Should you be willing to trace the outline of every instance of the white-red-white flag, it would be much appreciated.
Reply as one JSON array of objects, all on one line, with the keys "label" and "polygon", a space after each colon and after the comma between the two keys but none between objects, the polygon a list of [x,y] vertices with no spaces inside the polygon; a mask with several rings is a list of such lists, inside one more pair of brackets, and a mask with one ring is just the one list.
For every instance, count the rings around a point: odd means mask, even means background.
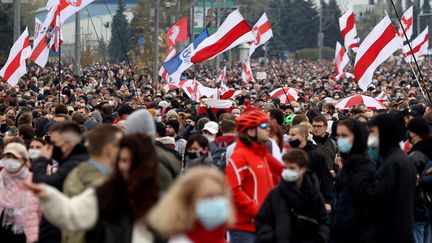
[{"label": "white-red-white flag", "polygon": [[[162,65],[159,71],[159,75],[161,76],[163,80],[168,81],[170,80],[169,74]],[[164,61],[164,62],[168,61],[173,57],[175,56],[176,52],[175,48],[172,48],[169,52],[167,56]]]},{"label": "white-red-white flag", "polygon": [[175,48],[177,42],[186,41],[188,38],[188,17],[185,17],[181,19],[175,24],[168,29],[166,37],[168,49],[170,49]]},{"label": "white-red-white flag", "polygon": [[408,44],[403,46],[403,54],[407,62],[414,62],[414,57],[412,56],[415,56],[416,60],[422,60],[427,52],[428,48],[428,41],[429,37],[428,32],[428,25],[420,34],[420,35],[415,38],[411,43],[412,52]]},{"label": "white-red-white flag", "polygon": [[32,55],[31,53],[30,59],[41,67],[45,67],[48,60],[50,47],[54,51],[58,50],[61,43],[60,34],[59,7],[52,6],[49,11],[45,20],[39,32],[37,37],[34,41]]},{"label": "white-red-white flag", "polygon": [[226,84],[226,67],[225,65],[223,69],[222,69],[220,74],[217,80],[219,83],[220,81],[220,90],[221,92],[225,92],[229,90],[229,89]]},{"label": "white-red-white flag", "polygon": [[242,78],[244,81],[249,83],[250,82],[254,81],[250,64],[250,63],[249,59],[247,62],[242,65]]},{"label": "white-red-white flag", "polygon": [[263,14],[258,21],[254,26],[252,30],[254,35],[256,39],[255,41],[250,42],[249,56],[251,56],[255,50],[257,48],[265,43],[273,37],[273,34],[271,26],[266,14],[267,13],[263,13]]},{"label": "white-red-white flag", "polygon": [[335,70],[337,74],[343,73],[343,71],[346,66],[349,62],[349,58],[347,54],[342,46],[339,42],[337,42],[336,47],[334,64],[335,66]]},{"label": "white-red-white flag", "polygon": [[28,28],[27,27],[12,47],[7,61],[6,63],[0,71],[0,76],[7,82],[12,86],[16,85],[21,77],[27,72],[26,65],[26,59],[30,57],[31,52],[31,48],[30,43],[28,32]]},{"label": "white-red-white flag", "polygon": [[39,32],[41,28],[43,23],[36,17],[35,20],[34,35],[33,41],[34,39],[34,42],[37,38]]},{"label": "white-red-white flag", "polygon": [[403,28],[401,26],[399,26],[398,33],[401,39],[402,38],[405,42],[406,40],[405,36],[403,30],[403,29],[404,29],[408,39],[409,40],[411,39],[413,32],[413,5],[406,10],[401,19],[402,24]]},{"label": "white-red-white flag", "polygon": [[400,42],[399,44],[397,33],[388,15],[386,15],[373,29],[359,47],[357,55],[356,55],[354,71],[355,79],[361,89],[365,91],[372,81],[374,72],[378,66],[386,60],[396,51],[400,48]]},{"label": "white-red-white flag", "polygon": [[341,34],[344,40],[344,45],[347,50],[350,49],[355,52],[357,52],[359,45],[359,39],[357,35],[357,32],[355,22],[355,17],[354,13],[352,9],[349,9],[348,11],[339,18],[339,22]]},{"label": "white-red-white flag", "polygon": [[46,7],[46,8],[49,12],[50,9],[59,5],[60,23],[63,24],[67,19],[80,10],[86,6],[94,1],[95,0],[48,0]]}]

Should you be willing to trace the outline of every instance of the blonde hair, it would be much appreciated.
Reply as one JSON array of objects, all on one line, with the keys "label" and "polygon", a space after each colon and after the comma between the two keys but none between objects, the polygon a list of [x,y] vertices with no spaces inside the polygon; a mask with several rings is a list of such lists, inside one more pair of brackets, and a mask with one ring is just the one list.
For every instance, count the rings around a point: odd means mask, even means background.
[{"label": "blonde hair", "polygon": [[204,180],[210,179],[218,183],[224,190],[224,196],[229,200],[230,208],[228,209],[229,214],[226,225],[230,225],[234,223],[234,210],[231,198],[231,193],[227,186],[225,178],[221,172],[214,168],[201,166],[197,166],[189,170],[177,179],[170,189],[149,213],[147,219],[149,226],[165,237],[171,237],[185,233],[192,230],[196,221],[194,199],[197,189]]},{"label": "blonde hair", "polygon": [[312,133],[313,129],[313,126],[308,122],[306,121],[304,121],[300,123],[299,126],[303,126],[304,128],[308,130],[309,133]]}]

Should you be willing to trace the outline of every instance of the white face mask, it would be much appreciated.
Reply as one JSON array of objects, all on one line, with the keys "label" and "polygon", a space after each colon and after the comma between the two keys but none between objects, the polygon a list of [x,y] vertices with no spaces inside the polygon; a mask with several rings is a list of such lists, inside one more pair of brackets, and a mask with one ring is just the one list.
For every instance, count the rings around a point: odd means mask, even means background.
[{"label": "white face mask", "polygon": [[286,168],[284,169],[283,170],[281,176],[285,181],[289,182],[293,182],[297,181],[300,177],[301,176],[300,172],[296,171]]},{"label": "white face mask", "polygon": [[5,158],[0,161],[0,164],[3,165],[6,170],[10,172],[16,172],[21,168],[22,164],[18,160],[9,158]]},{"label": "white face mask", "polygon": [[35,160],[41,156],[40,150],[34,149],[29,149],[29,157],[33,160]]},{"label": "white face mask", "polygon": [[300,112],[300,107],[294,107],[294,112],[296,113]]},{"label": "white face mask", "polygon": [[368,137],[367,143],[368,147],[371,147],[378,148],[380,143],[378,136],[372,134],[371,133]]}]

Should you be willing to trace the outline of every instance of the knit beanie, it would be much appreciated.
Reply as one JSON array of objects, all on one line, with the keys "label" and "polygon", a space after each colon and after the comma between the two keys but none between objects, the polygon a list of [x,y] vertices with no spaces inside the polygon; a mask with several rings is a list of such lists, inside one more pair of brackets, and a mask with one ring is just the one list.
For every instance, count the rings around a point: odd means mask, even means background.
[{"label": "knit beanie", "polygon": [[407,126],[407,130],[416,134],[420,136],[428,136],[429,134],[429,126],[426,120],[422,117],[416,117],[412,119],[411,120]]},{"label": "knit beanie", "polygon": [[178,133],[180,125],[179,121],[175,120],[170,120],[166,122],[166,126],[168,126],[168,125],[172,127],[176,133]]}]

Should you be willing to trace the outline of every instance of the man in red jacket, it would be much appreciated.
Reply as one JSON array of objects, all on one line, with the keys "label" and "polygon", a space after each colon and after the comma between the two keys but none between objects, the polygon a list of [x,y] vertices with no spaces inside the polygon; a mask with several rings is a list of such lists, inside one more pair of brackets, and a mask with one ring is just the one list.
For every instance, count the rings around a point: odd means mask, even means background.
[{"label": "man in red jacket", "polygon": [[253,111],[242,115],[236,119],[237,125],[238,137],[237,144],[225,171],[228,183],[233,193],[233,198],[236,209],[237,216],[236,225],[229,227],[230,242],[253,243],[255,240],[255,223],[254,219],[259,209],[267,195],[277,183],[280,177],[282,170],[282,164],[269,153],[269,149],[266,143],[269,139],[269,119],[267,115],[260,111]]}]

